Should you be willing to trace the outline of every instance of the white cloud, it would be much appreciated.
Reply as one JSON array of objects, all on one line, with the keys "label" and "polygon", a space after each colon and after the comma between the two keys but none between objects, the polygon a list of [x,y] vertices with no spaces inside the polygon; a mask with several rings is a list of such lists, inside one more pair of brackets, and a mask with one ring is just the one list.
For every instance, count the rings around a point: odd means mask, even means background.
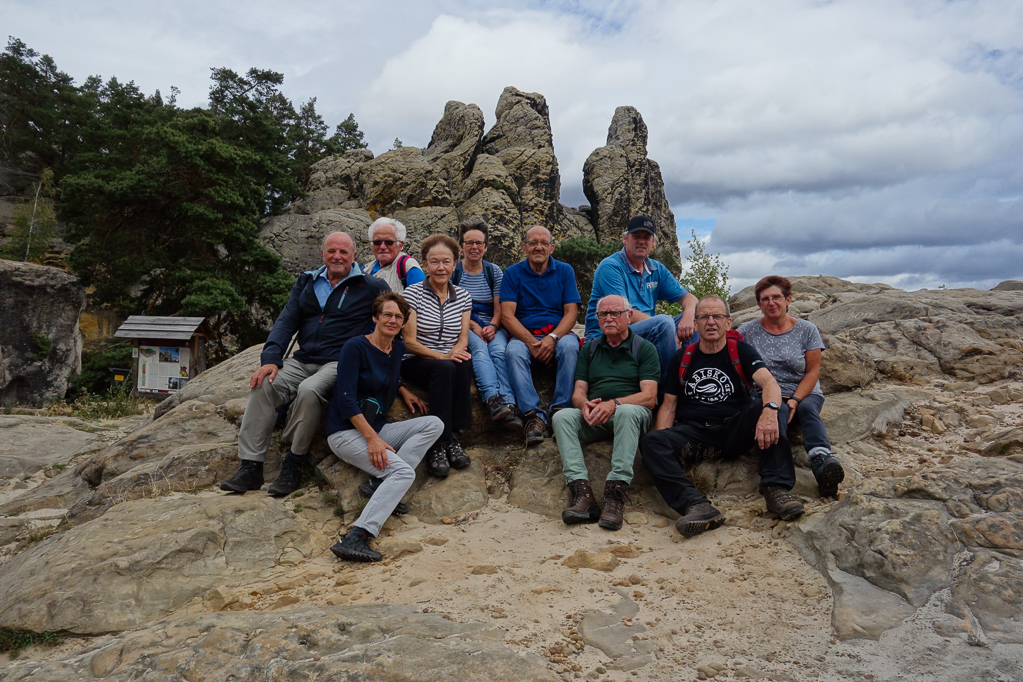
[{"label": "white cloud", "polygon": [[[709,244],[735,265],[733,275],[757,279],[766,266],[865,277],[918,286],[1023,278],[1023,261],[1016,257],[1023,223],[1019,189],[1023,184],[1023,4],[1015,0],[979,0],[935,3],[928,0],[610,0],[582,3],[575,0],[394,2],[331,1],[222,3],[33,2],[9,0],[0,7],[0,24],[80,80],[93,72],[135,81],[146,91],[178,85],[184,105],[204,102],[210,66],[271,68],[286,73],[285,91],[296,103],[316,95],[319,110],[332,125],[353,111],[378,154],[397,136],[407,144],[426,145],[448,99],[478,103],[491,126],[498,97],[506,85],[542,93],[548,100],[565,204],[582,203],[581,170],[587,154],[605,142],[608,123],[618,105],[637,106],[650,128],[649,154],[662,168],[670,202],[681,208],[678,218],[718,219]],[[769,253],[748,251],[767,236]]]}]

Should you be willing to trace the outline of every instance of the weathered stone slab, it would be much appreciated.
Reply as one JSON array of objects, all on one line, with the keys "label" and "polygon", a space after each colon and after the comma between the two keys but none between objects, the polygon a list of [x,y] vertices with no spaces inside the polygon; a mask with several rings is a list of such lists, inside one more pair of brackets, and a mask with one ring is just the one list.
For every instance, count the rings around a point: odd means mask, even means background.
[{"label": "weathered stone slab", "polygon": [[310,531],[277,501],[263,495],[205,497],[179,496],[133,501],[118,505],[99,518],[43,540],[13,557],[0,574],[0,626],[41,632],[51,630],[93,634],[140,627],[165,616],[216,585],[239,586],[255,580],[262,572],[282,563],[296,563],[329,546],[328,538]]},{"label": "weathered stone slab", "polygon": [[342,607],[307,608],[260,613],[230,612],[173,618],[140,630],[99,640],[85,652],[62,660],[16,662],[6,668],[3,678],[11,682],[34,680],[106,680],[113,682],[197,679],[238,680],[408,680],[412,681],[481,679],[482,670],[487,680],[513,680],[525,682],[555,682],[561,678],[548,671],[545,661],[533,653],[519,654],[500,643],[501,636],[481,623],[459,623],[446,620],[441,613],[419,614],[409,606],[361,605]]}]

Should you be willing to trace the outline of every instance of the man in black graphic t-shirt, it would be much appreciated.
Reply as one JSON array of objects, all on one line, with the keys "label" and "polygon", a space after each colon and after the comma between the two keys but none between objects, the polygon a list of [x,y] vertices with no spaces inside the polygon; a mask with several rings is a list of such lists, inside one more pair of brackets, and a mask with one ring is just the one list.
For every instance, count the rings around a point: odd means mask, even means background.
[{"label": "man in black graphic t-shirt", "polygon": [[[698,302],[695,319],[700,341],[690,357],[681,380],[680,375],[686,348],[679,349],[670,362],[663,385],[664,397],[653,428],[639,442],[644,463],[666,503],[682,515],[675,525],[679,533],[689,537],[720,526],[725,518],[693,484],[682,467],[713,456],[737,457],[755,446],[759,459],[760,489],[770,510],[785,520],[794,519],[803,513],[803,506],[787,492],[795,485],[795,469],[788,440],[778,418],[780,388],[753,347],[744,342],[726,338],[732,324],[727,303],[718,297],[708,296]],[[744,376],[760,389],[762,399],[753,399]],[[738,360],[739,372],[732,359]]]}]

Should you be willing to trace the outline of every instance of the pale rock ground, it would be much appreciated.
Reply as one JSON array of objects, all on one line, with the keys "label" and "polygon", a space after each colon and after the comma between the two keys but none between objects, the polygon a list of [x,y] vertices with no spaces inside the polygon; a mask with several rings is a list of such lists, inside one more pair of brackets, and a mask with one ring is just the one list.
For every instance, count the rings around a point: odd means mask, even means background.
[{"label": "pale rock ground", "polygon": [[[1007,670],[1004,661],[1023,661],[1023,645],[978,642],[936,634],[935,625],[952,618],[942,610],[949,590],[937,593],[925,607],[877,640],[837,640],[831,625],[832,594],[824,577],[804,561],[788,541],[789,525],[767,516],[760,496],[715,495],[712,501],[728,515],[724,528],[682,542],[667,518],[633,510],[621,532],[607,532],[594,525],[567,527],[558,520],[519,509],[496,497],[480,510],[428,525],[411,516],[391,519],[377,544],[388,558],[380,564],[341,564],[323,547],[317,556],[295,565],[277,565],[265,578],[241,588],[216,588],[178,610],[177,615],[221,610],[270,611],[303,607],[382,603],[401,604],[457,622],[483,622],[512,649],[544,656],[550,671],[564,679],[623,680],[761,679],[782,680],[1023,680],[1023,663]],[[1023,389],[1023,382],[1001,382],[983,387],[950,385],[911,407],[906,420],[875,439],[851,444],[855,448],[870,448],[871,466],[862,469],[861,476],[908,476],[960,458],[976,456],[968,450],[972,442],[990,442],[998,433],[1023,426],[1023,403],[1002,401],[1002,396]],[[318,531],[334,536],[340,525],[319,493],[313,491],[281,502]],[[59,648],[27,648],[16,661],[68,659],[103,638],[70,637]],[[97,439],[108,443],[140,423],[136,417],[96,429]],[[42,470],[14,484],[6,480],[0,495],[20,494],[46,476]],[[807,515],[819,513],[836,503],[807,498]],[[12,663],[0,654],[0,665]]]}]

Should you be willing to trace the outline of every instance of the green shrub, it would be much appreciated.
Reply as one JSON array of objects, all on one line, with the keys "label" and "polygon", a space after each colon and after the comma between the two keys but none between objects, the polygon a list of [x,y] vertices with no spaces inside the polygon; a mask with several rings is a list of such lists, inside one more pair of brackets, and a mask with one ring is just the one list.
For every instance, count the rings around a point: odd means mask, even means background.
[{"label": "green shrub", "polygon": [[38,645],[50,647],[57,646],[62,643],[62,639],[54,632],[46,632],[38,633],[25,630],[0,627],[0,652],[8,652],[11,659],[16,658],[21,650],[29,646]]},{"label": "green shrub", "polygon": [[581,299],[578,321],[584,324],[586,311],[593,282],[593,275],[596,268],[603,259],[621,250],[622,246],[620,242],[611,242],[599,243],[593,237],[578,236],[568,238],[557,243],[554,255],[558,260],[569,263],[574,269]]},{"label": "green shrub", "polygon": [[727,301],[729,297],[728,276],[728,267],[717,254],[708,253],[704,244],[697,236],[695,231],[691,231],[691,237],[686,244],[691,252],[685,265],[683,274],[680,280],[683,286],[698,298],[710,295],[715,295]]},{"label": "green shrub", "polygon": [[98,394],[105,394],[111,387],[110,367],[129,368],[133,366],[132,347],[128,342],[119,341],[106,346],[100,350],[90,353],[83,352],[83,359],[82,370],[70,379],[68,391],[65,398],[72,400],[87,393]]}]

